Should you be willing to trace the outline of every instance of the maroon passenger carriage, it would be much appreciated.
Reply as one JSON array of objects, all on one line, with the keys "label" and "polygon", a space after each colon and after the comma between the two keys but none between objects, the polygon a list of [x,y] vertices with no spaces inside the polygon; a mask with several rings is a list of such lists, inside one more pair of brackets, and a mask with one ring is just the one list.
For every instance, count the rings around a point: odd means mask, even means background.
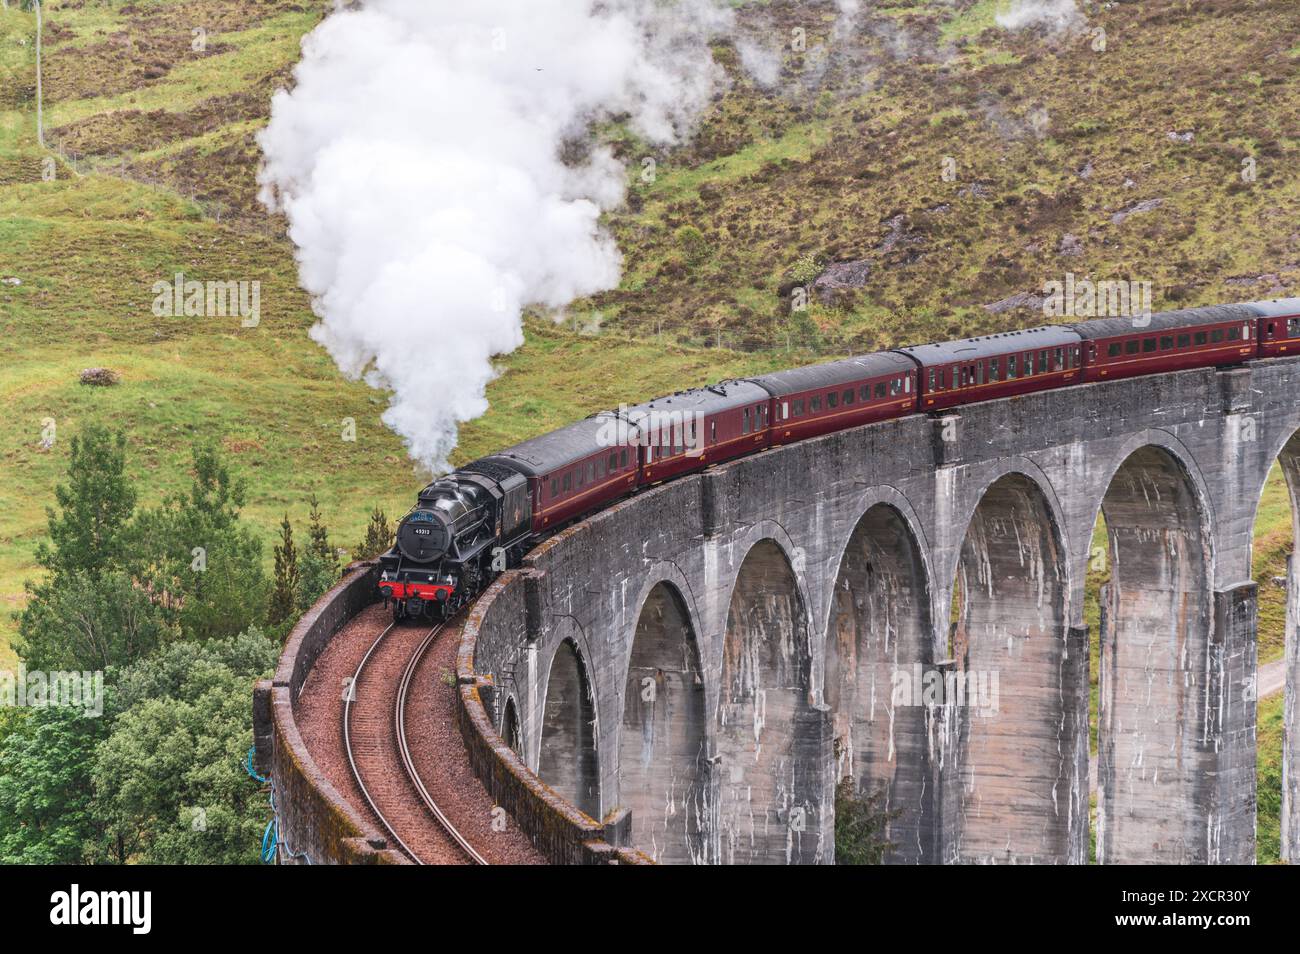
[{"label": "maroon passenger carriage", "polygon": [[921,408],[927,411],[1058,387],[1075,382],[1080,378],[1080,335],[1066,326],[1046,326],[967,339],[962,341],[928,344],[899,349],[897,353],[905,355],[917,363],[920,372]]},{"label": "maroon passenger carriage", "polygon": [[915,410],[917,401],[916,364],[898,353],[884,352],[776,372],[751,379],[770,395],[769,429],[763,446],[775,446],[909,413]]},{"label": "maroon passenger carriage", "polygon": [[381,558],[380,590],[397,615],[446,615],[466,603],[501,569],[516,565],[530,546],[559,529],[646,487],[763,449],[877,421],[1082,383],[1202,367],[1223,366],[1300,352],[1300,298],[1170,311],[1145,317],[1108,318],[908,347],[688,390],[618,411],[605,411],[467,465],[427,486],[399,527],[395,546]]}]

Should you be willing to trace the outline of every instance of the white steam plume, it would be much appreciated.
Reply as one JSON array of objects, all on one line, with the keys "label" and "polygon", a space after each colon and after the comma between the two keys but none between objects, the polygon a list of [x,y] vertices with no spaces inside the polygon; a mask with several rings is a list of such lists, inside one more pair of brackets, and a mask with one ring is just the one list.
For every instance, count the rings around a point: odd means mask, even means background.
[{"label": "white steam plume", "polygon": [[1051,32],[1064,32],[1076,30],[1085,25],[1086,19],[1078,8],[1074,0],[1017,0],[1010,9],[996,16],[996,23],[1005,29],[1018,30],[1034,26],[1044,26]]},{"label": "white steam plume", "polygon": [[311,332],[346,374],[393,393],[382,420],[402,437],[412,458],[431,471],[445,471],[461,424],[486,412],[485,388],[494,375],[492,359],[522,344],[521,311],[531,303],[555,308],[618,283],[622,258],[598,216],[623,200],[626,172],[605,147],[592,149],[576,166],[559,158],[566,144],[585,136],[594,120],[627,114],[636,133],[653,143],[668,144],[687,131],[721,79],[706,43],[731,25],[730,14],[710,0],[584,0],[365,0],[333,13],[305,39],[293,90],[275,94],[270,124],[259,137],[265,160],[259,176],[264,203],[285,212],[297,251],[300,279],[320,320]]}]

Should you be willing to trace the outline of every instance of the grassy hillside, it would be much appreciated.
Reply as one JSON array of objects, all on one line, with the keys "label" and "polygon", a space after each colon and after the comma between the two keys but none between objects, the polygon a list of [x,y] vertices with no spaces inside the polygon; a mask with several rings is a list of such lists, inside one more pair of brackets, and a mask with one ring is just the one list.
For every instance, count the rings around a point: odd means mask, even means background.
[{"label": "grassy hillside", "polygon": [[[314,316],[296,281],[292,247],[255,204],[255,131],[267,116],[269,91],[296,62],[298,38],[318,20],[323,6],[278,2],[66,3],[47,7],[47,138],[74,159],[71,163],[37,147],[34,113],[34,16],[0,9],[0,251],[0,286],[0,399],[9,411],[0,420],[0,604],[18,610],[54,485],[66,466],[67,439],[86,421],[97,420],[126,429],[133,468],[156,497],[185,487],[191,442],[216,439],[250,482],[248,516],[260,526],[268,543],[282,511],[303,518],[307,494],[316,493],[339,546],[359,540],[370,506],[403,512],[419,482],[399,442],[378,420],[385,400],[362,384],[342,380],[328,355],[305,336]],[[613,332],[593,338],[541,320],[530,321],[527,346],[507,361],[492,388],[493,414],[465,430],[458,460],[467,460],[617,401],[649,397],[683,384],[771,368],[779,359],[629,339]],[[152,285],[181,271],[188,279],[261,282],[261,324],[245,329],[238,318],[155,318]],[[80,370],[101,365],[119,373],[121,384],[103,389],[79,384]],[[10,612],[0,614],[0,666],[12,664]],[[209,24],[205,54],[190,51],[191,23]],[[50,419],[57,430],[52,448],[42,446]],[[348,418],[355,422],[355,442],[342,439]]]},{"label": "grassy hillside", "polygon": [[[832,350],[863,349],[1042,322],[1036,307],[985,307],[1034,293],[1063,273],[1151,281],[1157,307],[1265,297],[1296,288],[1300,273],[1300,184],[1290,172],[1300,155],[1299,8],[1288,0],[1216,0],[1092,5],[1089,27],[1105,31],[1105,52],[1094,49],[1099,34],[1058,37],[996,28],[994,2],[931,3],[883,0],[845,36],[835,37],[835,4],[775,0],[743,8],[748,40],[717,47],[735,82],[687,154],[662,161],[652,182],[635,181],[634,203],[614,221],[629,264],[624,286],[595,302],[638,328],[670,323],[688,340],[723,335],[755,348],[792,338]],[[829,262],[862,262],[869,273],[861,286],[818,297],[808,315],[789,315],[788,287]],[[746,41],[763,45],[783,62],[776,88],[762,90],[736,66]],[[806,52],[789,49],[794,29],[806,30]],[[1241,177],[1246,161],[1254,162],[1255,182]]]}]

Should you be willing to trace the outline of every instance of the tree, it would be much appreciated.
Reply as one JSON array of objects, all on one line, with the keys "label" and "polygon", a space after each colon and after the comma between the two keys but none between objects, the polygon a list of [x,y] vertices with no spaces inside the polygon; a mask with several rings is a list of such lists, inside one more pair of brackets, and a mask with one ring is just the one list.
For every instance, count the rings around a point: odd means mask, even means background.
[{"label": "tree", "polygon": [[314,494],[309,497],[310,513],[309,537],[308,552],[318,557],[324,565],[331,568],[337,575],[338,569],[338,555],[329,543],[327,530],[323,523],[318,500]]},{"label": "tree", "polygon": [[337,581],[340,572],[337,554],[330,545],[327,530],[323,523],[317,499],[314,495],[309,498],[310,509],[309,541],[301,562],[297,598],[297,608],[300,612],[306,610]]},{"label": "tree", "polygon": [[854,779],[848,774],[835,787],[835,841],[836,863],[842,865],[863,865],[882,864],[888,850],[894,846],[884,837],[887,822],[898,813],[887,811],[882,804],[884,795],[883,790],[864,796],[858,795]]},{"label": "tree", "polygon": [[245,773],[244,764],[252,740],[250,680],[270,674],[278,654],[278,646],[254,630],[229,639],[176,644],[119,674],[115,705],[120,711],[110,733],[94,753],[92,774],[96,812],[106,827],[108,852],[98,859],[165,864],[194,863],[254,863],[259,859],[260,838],[268,817],[264,795]]},{"label": "tree", "polygon": [[146,590],[120,570],[99,577],[83,572],[63,573],[39,585],[29,586],[30,602],[19,618],[18,648],[25,662],[36,670],[98,670],[125,665],[141,658],[171,639],[172,633],[159,609]]},{"label": "tree", "polygon": [[69,864],[81,862],[88,847],[103,838],[103,830],[93,814],[91,772],[96,747],[107,734],[107,719],[87,717],[78,709],[51,707],[4,711],[0,743],[0,864]]},{"label": "tree", "polygon": [[269,585],[263,569],[261,542],[239,522],[244,499],[244,482],[233,477],[213,445],[200,445],[193,450],[193,481],[188,493],[167,498],[160,507],[138,517],[136,573],[187,638],[204,639],[228,637],[264,621]]},{"label": "tree", "polygon": [[122,433],[113,434],[93,424],[72,440],[66,482],[54,490],[58,509],[47,509],[49,538],[36,546],[36,560],[47,572],[45,580],[24,584],[29,600],[19,619],[19,649],[30,666],[43,669],[98,669],[130,662],[161,644],[169,636],[164,616],[130,572],[130,551],[136,535],[133,518],[137,494],[126,472],[125,438]]},{"label": "tree", "polygon": [[267,619],[270,625],[278,626],[291,619],[296,611],[300,579],[296,546],[293,539],[292,526],[286,512],[281,523],[281,542],[274,549],[274,578]]},{"label": "tree", "polygon": [[355,559],[360,560],[371,559],[385,552],[392,547],[394,533],[383,510],[377,507],[372,511],[364,540],[355,547]]},{"label": "tree", "polygon": [[137,494],[126,472],[125,436],[121,431],[114,434],[97,425],[90,425],[71,440],[67,483],[56,486],[55,496],[60,512],[47,508],[49,541],[37,544],[36,561],[53,576],[78,572],[96,576],[122,566]]}]

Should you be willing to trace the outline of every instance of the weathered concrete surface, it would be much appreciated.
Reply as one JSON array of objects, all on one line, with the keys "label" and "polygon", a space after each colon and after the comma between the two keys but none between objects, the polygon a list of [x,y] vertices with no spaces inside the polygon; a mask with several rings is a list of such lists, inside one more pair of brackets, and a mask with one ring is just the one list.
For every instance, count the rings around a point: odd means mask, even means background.
[{"label": "weathered concrete surface", "polygon": [[354,564],[346,569],[341,580],[301,618],[290,633],[273,680],[260,681],[254,689],[254,733],[257,765],[270,776],[278,826],[278,864],[408,864],[409,860],[343,798],[313,759],[298,729],[296,718],[297,700],[311,667],[343,624],[373,600],[378,565],[372,561]]},{"label": "weathered concrete surface", "polygon": [[[533,552],[482,622],[474,663],[495,685],[488,711],[499,728],[509,705],[519,714],[520,747],[527,765],[559,784],[573,768],[557,758],[577,737],[591,740],[597,779],[582,783],[598,818],[630,827],[630,841],[668,861],[805,863],[833,861],[833,790],[839,772],[852,772],[859,789],[886,788],[895,860],[1084,862],[1088,845],[1087,648],[1082,595],[1094,522],[1104,508],[1111,531],[1112,580],[1105,605],[1101,820],[1105,861],[1234,862],[1254,859],[1255,613],[1249,554],[1255,509],[1270,466],[1300,426],[1300,364],[1289,358],[1226,372],[1207,370],[1093,385],[971,406],[938,420],[922,416],[874,425],[767,452],[652,490],[559,535]],[[998,676],[998,704],[982,714],[950,698],[905,700],[900,676],[919,664],[945,673]],[[549,676],[559,653],[571,653],[590,690],[589,730],[556,720],[589,718],[581,705],[547,706]],[[665,714],[629,697],[646,677],[670,687]],[[948,624],[957,580],[964,608],[952,635]],[[692,693],[702,696],[702,745],[692,754],[698,733]],[[1288,837],[1295,842],[1296,797],[1290,792]],[[680,612],[664,612],[666,590]]]}]

